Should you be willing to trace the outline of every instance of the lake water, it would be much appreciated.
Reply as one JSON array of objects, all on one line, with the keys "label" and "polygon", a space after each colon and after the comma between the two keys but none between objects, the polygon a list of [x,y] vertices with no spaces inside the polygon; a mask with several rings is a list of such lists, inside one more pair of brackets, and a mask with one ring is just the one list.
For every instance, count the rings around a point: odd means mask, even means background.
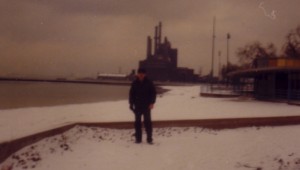
[{"label": "lake water", "polygon": [[92,84],[66,83],[37,82],[30,82],[8,81],[0,81],[0,109],[10,109],[30,107],[55,106],[59,105],[76,104],[89,103],[105,101],[113,101],[127,99],[129,91],[129,86],[106,85]]}]

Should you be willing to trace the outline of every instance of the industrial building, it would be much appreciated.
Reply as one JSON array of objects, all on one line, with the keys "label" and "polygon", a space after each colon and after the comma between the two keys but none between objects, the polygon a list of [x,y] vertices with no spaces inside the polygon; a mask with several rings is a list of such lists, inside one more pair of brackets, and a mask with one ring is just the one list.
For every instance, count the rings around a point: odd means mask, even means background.
[{"label": "industrial building", "polygon": [[[146,59],[139,62],[139,67],[145,68],[147,71],[147,75],[152,79],[156,81],[173,81],[188,82],[192,82],[197,81],[198,76],[194,74],[194,70],[187,68],[178,68],[178,51],[176,48],[172,48],[170,41],[169,41],[166,36],[162,42],[162,23],[160,22],[155,28],[155,34],[153,39],[148,35],[147,42],[147,48]],[[154,43],[151,41],[154,40]]]}]

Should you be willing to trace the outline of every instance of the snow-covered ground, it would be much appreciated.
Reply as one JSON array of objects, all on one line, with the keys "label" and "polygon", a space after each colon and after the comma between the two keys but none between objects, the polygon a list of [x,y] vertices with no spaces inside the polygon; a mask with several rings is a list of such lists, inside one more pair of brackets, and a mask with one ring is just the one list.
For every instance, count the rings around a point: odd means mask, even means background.
[{"label": "snow-covered ground", "polygon": [[[43,170],[63,169],[68,170],[86,169],[91,170],[106,169],[113,170],[120,169],[124,170],[141,169],[145,170],[149,169],[162,170],[170,169],[179,170],[183,169],[226,170],[240,169],[259,170],[293,170],[300,169],[300,126],[295,126],[248,128],[230,129],[217,131],[198,127],[178,128],[154,128],[154,145],[148,145],[147,143],[135,144],[132,134],[134,130],[120,130],[77,126],[62,134],[44,139],[15,153],[0,165],[0,170],[36,169]],[[192,119],[251,117],[300,115],[299,106],[294,106],[283,103],[274,103],[235,98],[231,99],[217,98],[204,98],[199,96],[199,86],[184,86],[182,87],[167,87],[170,91],[158,97],[152,116],[154,120],[169,120]],[[125,100],[110,102],[37,108],[29,108],[0,111],[0,142],[7,141],[68,124],[79,122],[96,122],[133,121],[133,115],[128,108],[128,102]]]},{"label": "snow-covered ground", "polygon": [[135,169],[152,170],[166,170],[170,169],[175,170],[234,170],[296,170],[300,169],[300,126],[272,127],[254,128],[245,128],[216,131],[197,127],[181,128],[158,128],[154,129],[154,136],[155,142],[152,146],[145,142],[141,144],[135,144],[132,135],[132,130],[121,130],[76,126],[65,133],[44,139],[19,151],[6,160],[0,167],[1,170],[11,169],[16,170],[32,169],[43,170],[97,170],[101,169],[110,170],[131,170]]},{"label": "snow-covered ground", "polygon": [[[233,98],[229,99],[219,98],[209,98],[199,96],[200,88],[199,86],[177,86],[175,87],[163,87],[171,90],[164,94],[159,96],[158,96],[156,105],[152,113],[153,120],[171,120],[194,119],[223,118],[252,117],[281,116],[296,115],[300,115],[300,111],[299,106],[294,106],[283,103],[276,103],[257,101],[246,99]],[[7,110],[0,110],[0,142],[8,141],[40,132],[65,125],[78,122],[108,122],[129,121],[133,121],[133,115],[129,108],[127,100],[122,100],[118,101],[104,102],[97,103],[48,107],[30,108]]]}]

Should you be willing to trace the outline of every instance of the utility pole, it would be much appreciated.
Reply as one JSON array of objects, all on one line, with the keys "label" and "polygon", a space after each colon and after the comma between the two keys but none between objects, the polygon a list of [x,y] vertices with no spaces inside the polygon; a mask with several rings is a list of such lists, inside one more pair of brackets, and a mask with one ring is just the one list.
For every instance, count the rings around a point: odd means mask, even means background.
[{"label": "utility pole", "polygon": [[228,32],[227,34],[227,70],[228,72],[229,62],[229,40],[231,37],[231,36]]},{"label": "utility pole", "polygon": [[219,80],[221,80],[222,74],[221,65],[222,67],[221,62],[221,51],[218,52],[218,58],[219,56],[218,60],[219,60],[218,68],[219,74],[218,73]]},{"label": "utility pole", "polygon": [[215,42],[215,37],[216,39],[215,32],[215,17],[214,15],[213,22],[213,30],[212,45],[212,56],[211,71],[211,80],[213,80],[214,70],[214,50],[215,46],[214,48]]},{"label": "utility pole", "polygon": [[228,32],[227,35],[227,62],[226,66],[227,64],[226,69],[226,83],[228,87],[229,81],[229,79],[227,75],[229,71],[229,40],[231,37],[231,36]]}]

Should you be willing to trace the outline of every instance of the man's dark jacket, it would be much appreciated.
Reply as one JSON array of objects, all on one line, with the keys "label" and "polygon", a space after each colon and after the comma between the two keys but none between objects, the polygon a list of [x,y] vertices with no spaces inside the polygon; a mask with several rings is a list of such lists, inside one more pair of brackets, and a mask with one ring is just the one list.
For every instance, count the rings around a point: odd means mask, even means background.
[{"label": "man's dark jacket", "polygon": [[149,106],[150,104],[154,104],[156,100],[156,90],[154,85],[153,82],[146,77],[145,77],[143,81],[141,81],[137,78],[132,82],[129,94],[129,101],[130,105],[134,105],[135,108],[142,108],[146,109],[150,107]]}]

